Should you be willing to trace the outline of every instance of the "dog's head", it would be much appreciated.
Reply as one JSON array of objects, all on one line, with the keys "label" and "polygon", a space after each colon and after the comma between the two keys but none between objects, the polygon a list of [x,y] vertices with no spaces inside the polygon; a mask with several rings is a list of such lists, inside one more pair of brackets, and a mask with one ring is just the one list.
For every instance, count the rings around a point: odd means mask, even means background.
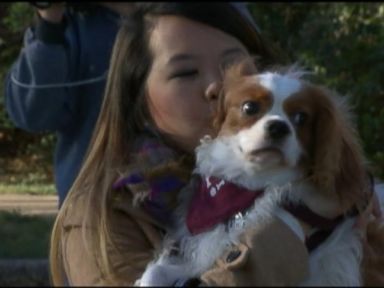
[{"label": "dog's head", "polygon": [[241,63],[228,69],[224,78],[223,91],[215,121],[216,127],[220,127],[218,135],[231,138],[245,162],[252,166],[256,173],[267,170],[276,171],[280,169],[299,168],[303,173],[318,189],[328,197],[336,198],[346,208],[357,203],[361,203],[368,186],[364,160],[357,134],[351,122],[349,109],[341,97],[323,87],[315,85],[301,79],[299,71],[289,70],[283,73],[271,72],[252,74],[248,64]]}]

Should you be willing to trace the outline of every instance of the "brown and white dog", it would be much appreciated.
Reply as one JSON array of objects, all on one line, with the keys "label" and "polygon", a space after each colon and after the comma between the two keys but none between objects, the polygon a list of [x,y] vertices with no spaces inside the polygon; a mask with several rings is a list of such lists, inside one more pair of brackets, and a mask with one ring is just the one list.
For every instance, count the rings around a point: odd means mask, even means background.
[{"label": "brown and white dog", "polygon": [[[376,284],[380,281],[384,249],[384,228],[378,223],[369,225],[368,243],[364,244],[358,231],[353,227],[358,213],[364,210],[372,190],[358,136],[352,124],[350,111],[342,98],[327,89],[303,80],[299,71],[289,69],[284,72],[272,72],[254,73],[246,63],[227,70],[223,84],[223,92],[215,122],[219,130],[217,138],[205,137],[196,151],[196,168],[194,172],[198,180],[182,191],[179,214],[180,224],[170,238],[178,243],[178,253],[171,253],[166,248],[158,259],[148,265],[147,269],[137,284],[144,286],[175,285],[176,280],[197,277],[210,268],[228,246],[236,242],[237,237],[248,228],[261,223],[269,217],[279,217],[290,226],[307,245],[310,252],[310,275],[301,285],[352,286]],[[303,223],[312,227],[311,234],[306,239],[301,228]],[[316,234],[322,238],[319,242],[310,236]],[[217,208],[221,209],[220,213],[211,212]],[[381,255],[374,254],[381,249]]]}]

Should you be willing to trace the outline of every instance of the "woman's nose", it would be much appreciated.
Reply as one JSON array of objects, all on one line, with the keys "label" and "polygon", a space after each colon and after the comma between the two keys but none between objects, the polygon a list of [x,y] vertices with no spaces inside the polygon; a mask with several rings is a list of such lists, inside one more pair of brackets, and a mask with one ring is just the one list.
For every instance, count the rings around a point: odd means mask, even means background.
[{"label": "woman's nose", "polygon": [[215,82],[211,82],[206,89],[205,94],[205,98],[209,101],[217,100],[218,99],[221,87],[221,82],[217,81],[213,81]]}]

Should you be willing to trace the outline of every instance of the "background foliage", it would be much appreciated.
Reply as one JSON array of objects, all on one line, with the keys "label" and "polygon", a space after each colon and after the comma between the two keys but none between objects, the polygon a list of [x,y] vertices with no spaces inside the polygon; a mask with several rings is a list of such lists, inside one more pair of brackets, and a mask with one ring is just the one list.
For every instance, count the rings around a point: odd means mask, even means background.
[{"label": "background foliage", "polygon": [[[384,3],[361,3],[357,2],[347,3],[259,3],[248,3],[252,13],[258,24],[267,37],[286,54],[288,61],[297,62],[306,68],[315,72],[314,80],[336,90],[341,94],[350,96],[357,116],[356,119],[359,131],[363,140],[364,148],[376,175],[384,179],[384,135],[381,131],[384,124]],[[3,81],[0,82],[0,168],[0,181],[39,181],[52,181],[52,154],[55,137],[51,134],[30,134],[14,127],[4,110]],[[34,11],[27,2],[11,3],[0,3],[0,78],[3,80],[11,64],[16,58],[22,46],[23,31],[33,21]],[[20,179],[17,174],[24,174]],[[12,178],[5,178],[10,174]]]},{"label": "background foliage", "polygon": [[39,133],[37,134],[28,133],[20,129],[16,128],[10,120],[5,110],[4,83],[5,76],[13,62],[17,57],[22,47],[24,30],[34,21],[35,13],[31,6],[26,2],[0,3],[0,102],[0,193],[24,193],[39,194],[54,193],[52,170],[52,153],[56,135]]}]

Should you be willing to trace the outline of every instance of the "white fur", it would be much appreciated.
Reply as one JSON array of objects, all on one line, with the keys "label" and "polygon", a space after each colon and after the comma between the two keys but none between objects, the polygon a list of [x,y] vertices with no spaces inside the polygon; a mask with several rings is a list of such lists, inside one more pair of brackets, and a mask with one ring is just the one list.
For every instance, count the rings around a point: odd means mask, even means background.
[{"label": "white fur", "polygon": [[[237,184],[252,190],[265,189],[264,196],[255,200],[254,206],[244,218],[239,228],[232,227],[228,232],[224,224],[219,224],[209,231],[195,235],[190,235],[186,226],[185,216],[190,198],[193,192],[190,186],[185,188],[181,193],[181,204],[178,209],[179,219],[178,229],[171,234],[169,239],[165,239],[165,248],[158,259],[150,263],[142,277],[136,284],[142,286],[170,286],[181,280],[197,277],[212,266],[217,259],[221,256],[226,248],[238,242],[238,236],[247,228],[256,226],[273,217],[280,217],[302,240],[303,232],[299,224],[279,208],[279,203],[288,199],[294,202],[309,197],[315,199],[316,192],[311,185],[301,180],[302,176],[301,171],[296,167],[298,159],[303,152],[294,130],[288,118],[283,111],[282,104],[284,100],[301,89],[300,81],[295,77],[301,73],[283,76],[275,73],[267,73],[255,76],[261,84],[272,92],[274,100],[271,110],[252,126],[234,135],[212,139],[206,136],[196,150],[197,164],[194,173],[204,176],[215,176]],[[336,286],[356,286],[361,284],[359,267],[362,255],[361,243],[357,233],[352,227],[353,219],[346,221],[336,229],[332,235],[310,255],[310,276],[302,285],[307,286],[327,285]],[[291,133],[279,147],[284,157],[284,163],[269,164],[268,159],[249,160],[247,156],[250,151],[261,148],[271,143],[266,143],[264,123],[272,119],[279,119],[285,121],[291,129]],[[180,256],[169,256],[166,248],[168,241],[178,240],[180,244]]]},{"label": "white fur", "polygon": [[380,183],[375,185],[375,192],[377,193],[380,205],[382,208],[383,210],[384,208],[384,183]]},{"label": "white fur", "polygon": [[[223,224],[219,224],[210,231],[193,236],[189,234],[185,222],[185,206],[181,205],[180,227],[171,238],[180,240],[180,250],[184,259],[166,256],[168,251],[164,251],[157,261],[150,263],[142,277],[137,283],[141,286],[161,286],[173,285],[177,280],[195,277],[210,268],[229,246],[237,243],[237,239],[241,232],[250,227],[258,225],[274,215],[279,203],[290,193],[291,185],[286,185],[301,176],[300,172],[293,168],[266,172],[260,171],[251,164],[245,165],[245,161],[236,150],[232,138],[225,138],[215,139],[205,138],[196,151],[198,165],[194,172],[202,175],[213,175],[234,183],[240,184],[253,191],[266,186],[265,196],[256,200],[253,209],[244,218],[244,224],[241,229],[232,229],[228,232]],[[189,186],[180,193],[185,198],[181,200],[184,205],[188,202]],[[255,171],[261,176],[255,177]]]},{"label": "white fur", "polygon": [[256,76],[260,84],[269,90],[273,92],[274,101],[275,105],[272,110],[276,109],[279,111],[281,111],[282,102],[293,94],[301,90],[301,84],[299,80],[293,75],[291,77],[277,73],[273,72],[267,72]]},{"label": "white fur", "polygon": [[251,190],[256,190],[271,184],[277,185],[287,183],[302,176],[300,170],[295,168],[295,164],[290,167],[274,167],[267,169],[262,165],[247,160],[245,155],[247,151],[240,152],[239,147],[239,137],[237,135],[230,137],[222,137],[213,140],[208,137],[206,137],[200,146],[196,150],[196,160],[198,164],[194,172],[200,175],[213,175],[243,186]]},{"label": "white fur", "polygon": [[285,224],[289,226],[294,233],[300,238],[300,240],[304,242],[305,240],[305,235],[298,220],[291,214],[289,212],[282,208],[277,208],[275,212],[275,215],[282,220]]},{"label": "white fur", "polygon": [[[308,287],[311,286],[347,286],[356,287],[362,285],[360,266],[362,258],[362,243],[357,229],[353,228],[356,218],[347,220],[335,230],[329,238],[310,255],[310,276],[300,286]],[[381,209],[384,211],[384,183],[376,184],[374,190],[377,195]],[[380,228],[384,228],[384,223],[383,221]]]},{"label": "white fur", "polygon": [[357,229],[354,229],[355,219],[348,219],[338,226],[328,239],[310,255],[310,276],[301,286],[353,286],[351,287],[361,286],[362,282],[360,268],[362,257],[362,243],[359,235]]}]

